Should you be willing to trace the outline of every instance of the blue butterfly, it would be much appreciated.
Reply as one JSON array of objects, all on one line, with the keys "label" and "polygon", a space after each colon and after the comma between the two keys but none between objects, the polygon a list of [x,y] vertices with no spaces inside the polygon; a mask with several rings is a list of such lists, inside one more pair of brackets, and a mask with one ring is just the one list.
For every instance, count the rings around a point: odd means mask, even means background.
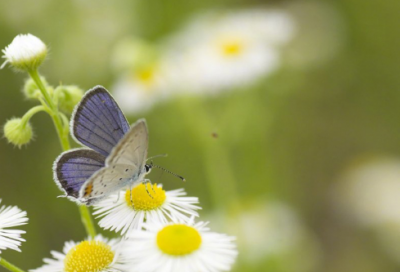
[{"label": "blue butterfly", "polygon": [[132,188],[135,184],[143,181],[146,174],[150,172],[153,165],[146,162],[148,147],[148,131],[145,119],[140,119],[130,127],[124,115],[118,105],[107,90],[101,86],[97,86],[87,92],[75,109],[71,118],[71,132],[75,140],[88,148],[79,148],[64,152],[55,160],[53,168],[54,180],[61,190],[65,191],[67,197],[77,202],[88,205],[92,205],[108,196],[112,193],[124,188]]}]

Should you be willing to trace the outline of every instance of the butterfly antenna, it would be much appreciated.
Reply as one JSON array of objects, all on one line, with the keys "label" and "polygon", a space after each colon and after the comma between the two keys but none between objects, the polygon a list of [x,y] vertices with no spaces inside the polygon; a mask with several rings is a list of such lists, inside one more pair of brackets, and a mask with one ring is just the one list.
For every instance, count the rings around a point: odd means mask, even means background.
[{"label": "butterfly antenna", "polygon": [[185,178],[170,171],[160,166],[156,165],[155,165],[151,163],[152,167],[155,167],[160,169],[170,174],[174,175],[174,176],[179,178],[183,181],[187,181],[186,180]]},{"label": "butterfly antenna", "polygon": [[167,154],[159,154],[161,155],[156,155],[151,157],[146,160],[147,161],[155,158],[162,157],[166,157],[169,155]]}]

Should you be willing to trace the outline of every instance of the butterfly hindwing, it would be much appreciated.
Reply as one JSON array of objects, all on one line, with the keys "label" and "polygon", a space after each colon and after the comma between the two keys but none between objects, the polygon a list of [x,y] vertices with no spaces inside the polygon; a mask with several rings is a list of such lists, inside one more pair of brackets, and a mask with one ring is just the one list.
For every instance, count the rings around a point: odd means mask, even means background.
[{"label": "butterfly hindwing", "polygon": [[71,128],[72,134],[78,142],[96,151],[105,156],[108,156],[111,151],[129,129],[130,127],[124,115],[118,105],[106,89],[100,86],[97,86],[86,93],[79,104],[76,107],[71,119]]},{"label": "butterfly hindwing", "polygon": [[67,196],[75,198],[79,198],[79,192],[83,184],[96,172],[105,166],[105,157],[102,155],[92,150],[81,148],[68,151],[61,154],[56,160],[53,167],[54,179],[59,187],[66,192]]},{"label": "butterfly hindwing", "polygon": [[97,202],[110,195],[110,194],[130,185],[136,180],[135,177],[139,172],[137,167],[130,165],[126,165],[121,164],[117,165],[109,166],[103,168],[97,172],[87,180],[80,190],[79,195],[79,201],[87,205],[91,205]]},{"label": "butterfly hindwing", "polygon": [[106,166],[92,176],[81,188],[79,196],[79,200],[87,205],[91,205],[94,203],[99,201],[111,193],[128,186],[132,186],[136,182],[140,182],[145,173],[144,166],[147,155],[148,139],[148,132],[146,123],[144,119],[138,120],[124,136],[111,152],[111,153],[106,160]]}]

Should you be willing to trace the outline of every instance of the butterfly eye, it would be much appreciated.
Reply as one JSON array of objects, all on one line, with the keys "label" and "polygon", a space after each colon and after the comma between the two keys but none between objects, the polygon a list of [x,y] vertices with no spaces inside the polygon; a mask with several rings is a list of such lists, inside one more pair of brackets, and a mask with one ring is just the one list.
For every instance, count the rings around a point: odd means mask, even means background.
[{"label": "butterfly eye", "polygon": [[151,165],[146,164],[145,167],[146,173],[149,173],[151,171],[152,167]]}]

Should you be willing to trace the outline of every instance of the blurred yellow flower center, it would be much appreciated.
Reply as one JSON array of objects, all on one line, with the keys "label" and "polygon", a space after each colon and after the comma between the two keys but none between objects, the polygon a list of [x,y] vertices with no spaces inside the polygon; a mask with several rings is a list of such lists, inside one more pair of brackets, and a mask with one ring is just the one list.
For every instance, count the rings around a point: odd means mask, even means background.
[{"label": "blurred yellow flower center", "polygon": [[[164,202],[166,198],[165,191],[156,184],[150,185],[152,184],[145,184],[141,183],[141,184],[132,189],[132,191],[128,190],[126,191],[125,198],[127,205],[133,208],[138,211],[147,211],[156,209],[160,207]],[[146,189],[147,186],[147,191]]]},{"label": "blurred yellow flower center", "polygon": [[64,272],[97,272],[107,268],[112,262],[114,257],[114,252],[112,251],[110,246],[100,241],[84,241],[72,248],[67,254],[64,260]]},{"label": "blurred yellow flower center", "polygon": [[244,47],[242,42],[239,40],[229,40],[231,41],[226,41],[222,43],[221,44],[221,48],[223,55],[229,57],[233,56],[237,56],[241,54],[243,50]]},{"label": "blurred yellow flower center", "polygon": [[195,228],[182,224],[175,224],[164,227],[157,235],[157,244],[160,250],[167,254],[172,255],[183,255],[188,254],[196,250],[200,247],[202,239],[199,233]]},{"label": "blurred yellow flower center", "polygon": [[150,85],[153,83],[155,74],[155,67],[151,66],[137,71],[137,77],[140,82],[146,85]]}]

